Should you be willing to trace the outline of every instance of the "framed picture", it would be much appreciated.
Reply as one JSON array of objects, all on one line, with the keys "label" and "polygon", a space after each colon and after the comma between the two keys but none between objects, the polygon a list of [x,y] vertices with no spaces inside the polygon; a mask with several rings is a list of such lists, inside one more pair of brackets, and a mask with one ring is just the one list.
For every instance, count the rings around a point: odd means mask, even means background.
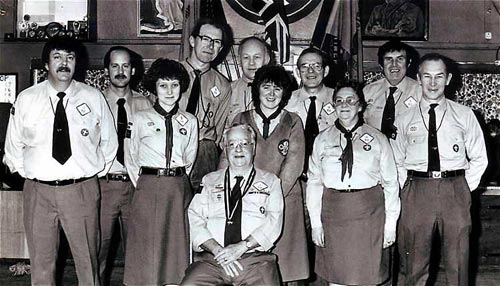
[{"label": "framed picture", "polygon": [[17,73],[0,73],[0,103],[14,103],[16,98],[17,92]]},{"label": "framed picture", "polygon": [[176,38],[180,39],[182,32],[183,20],[184,22],[183,5],[183,0],[137,0],[138,22],[137,24],[139,37],[163,37]]},{"label": "framed picture", "polygon": [[359,0],[360,7],[361,25],[362,35],[364,39],[371,40],[388,40],[392,38],[397,38],[403,40],[424,41],[428,39],[428,14],[429,0]]}]

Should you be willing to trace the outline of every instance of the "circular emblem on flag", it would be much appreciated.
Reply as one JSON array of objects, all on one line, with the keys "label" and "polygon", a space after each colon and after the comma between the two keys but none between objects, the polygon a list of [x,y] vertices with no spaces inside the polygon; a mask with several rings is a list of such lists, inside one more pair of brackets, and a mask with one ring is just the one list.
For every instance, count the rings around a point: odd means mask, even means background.
[{"label": "circular emblem on flag", "polygon": [[184,128],[182,128],[179,130],[180,134],[185,135],[187,134],[187,130]]},{"label": "circular emblem on flag", "polygon": [[281,140],[278,145],[278,149],[281,155],[286,156],[288,154],[289,146],[289,141],[286,139],[282,140]]},{"label": "circular emblem on flag", "polygon": [[263,206],[262,205],[259,209],[261,213],[261,214],[265,214],[265,207]]},{"label": "circular emblem on flag", "polygon": [[88,136],[89,134],[89,130],[85,128],[81,129],[81,135],[84,136]]},{"label": "circular emblem on flag", "polygon": [[363,148],[365,151],[370,151],[371,149],[371,145],[364,145]]},{"label": "circular emblem on flag", "polygon": [[[259,11],[263,9],[266,1],[262,0],[227,0],[228,4],[241,16],[250,21],[255,23],[262,24],[258,21],[260,21]],[[293,1],[285,1],[288,3],[285,7],[285,11],[287,15],[289,23],[295,22],[303,18],[313,11],[321,2],[321,0],[297,0]]]},{"label": "circular emblem on flag", "polygon": [[453,145],[453,150],[456,152],[460,151],[459,150],[459,146],[456,144]]}]

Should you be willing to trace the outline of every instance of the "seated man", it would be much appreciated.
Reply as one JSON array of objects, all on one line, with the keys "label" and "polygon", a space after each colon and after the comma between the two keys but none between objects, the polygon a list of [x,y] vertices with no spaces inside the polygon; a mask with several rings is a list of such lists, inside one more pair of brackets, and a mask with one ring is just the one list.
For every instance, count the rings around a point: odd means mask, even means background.
[{"label": "seated man", "polygon": [[248,125],[244,124],[231,127],[224,132],[223,136],[229,167],[207,174],[202,181],[202,191],[193,198],[188,210],[191,239],[195,256],[195,262],[189,266],[181,285],[219,285],[223,284],[246,285],[280,285],[275,255],[267,252],[274,244],[281,232],[283,217],[283,199],[280,179],[272,174],[253,167],[253,159],[255,152],[255,131]]}]

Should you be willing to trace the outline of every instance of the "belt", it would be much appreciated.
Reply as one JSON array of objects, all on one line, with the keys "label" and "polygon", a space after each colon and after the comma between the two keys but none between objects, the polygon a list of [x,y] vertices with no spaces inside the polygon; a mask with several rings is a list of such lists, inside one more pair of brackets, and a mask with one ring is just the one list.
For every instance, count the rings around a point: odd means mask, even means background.
[{"label": "belt", "polygon": [[157,168],[141,167],[139,174],[139,175],[144,174],[149,175],[164,176],[175,177],[184,175],[186,173],[185,168],[186,167],[168,168],[170,169],[164,168]]},{"label": "belt", "polygon": [[461,176],[465,175],[465,170],[461,169],[457,170],[445,171],[442,172],[438,171],[423,172],[411,170],[408,170],[407,174],[412,177],[427,178],[431,178],[435,179],[446,178]]},{"label": "belt", "polygon": [[367,189],[336,189],[330,188],[328,189],[334,192],[347,193],[351,193],[358,192],[366,190]]},{"label": "belt", "polygon": [[64,186],[79,183],[90,179],[94,177],[82,177],[84,178],[73,179],[61,180],[47,181],[39,180],[35,178],[33,181],[43,184],[53,186]]},{"label": "belt", "polygon": [[108,181],[116,181],[129,182],[130,180],[130,178],[128,174],[106,174],[106,175],[99,178],[100,179],[104,179]]}]

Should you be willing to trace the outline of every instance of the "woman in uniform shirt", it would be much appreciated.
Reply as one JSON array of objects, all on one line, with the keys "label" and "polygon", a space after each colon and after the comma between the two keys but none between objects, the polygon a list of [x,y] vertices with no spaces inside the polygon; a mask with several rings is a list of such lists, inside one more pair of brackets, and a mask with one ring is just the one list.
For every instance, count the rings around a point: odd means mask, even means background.
[{"label": "woman in uniform shirt", "polygon": [[304,217],[304,205],[302,193],[302,187],[298,179],[302,172],[305,150],[305,143],[303,126],[299,116],[284,109],[291,95],[292,80],[283,67],[274,65],[267,65],[262,67],[256,72],[251,91],[255,109],[238,114],[232,124],[249,124],[257,133],[255,158],[254,163],[256,167],[275,174],[281,179],[285,205],[283,231],[273,251],[278,257],[278,263],[282,281],[287,282],[306,279],[309,277],[309,265]]},{"label": "woman in uniform shirt", "polygon": [[338,118],[334,125],[320,133],[315,140],[309,163],[308,179],[306,192],[307,204],[312,230],[312,239],[316,247],[315,273],[333,285],[377,285],[388,279],[388,260],[382,257],[390,253],[383,250],[395,242],[396,224],[400,210],[399,190],[396,167],[391,148],[387,139],[381,132],[363,122],[362,113],[366,103],[360,86],[352,82],[343,82],[335,90],[333,101]]},{"label": "woman in uniform shirt", "polygon": [[197,119],[192,115],[179,109],[177,104],[181,94],[189,86],[189,77],[184,67],[176,61],[160,58],[155,61],[145,76],[143,82],[146,89],[158,97],[153,107],[137,113],[129,124],[129,130],[127,135],[130,139],[129,152],[126,157],[127,170],[136,189],[132,203],[125,264],[124,283],[128,285],[154,285],[179,284],[189,263],[189,248],[188,225],[186,210],[192,197],[189,179],[189,174],[197,153],[198,135]]}]

